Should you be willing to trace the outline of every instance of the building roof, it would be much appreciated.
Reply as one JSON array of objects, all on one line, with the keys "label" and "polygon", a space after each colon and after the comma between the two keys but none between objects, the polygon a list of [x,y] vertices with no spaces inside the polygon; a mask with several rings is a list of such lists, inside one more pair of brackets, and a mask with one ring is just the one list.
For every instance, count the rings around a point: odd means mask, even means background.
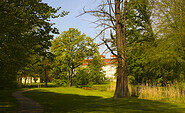
[{"label": "building roof", "polygon": [[[105,56],[102,55],[99,57],[103,58],[104,61],[103,62],[104,65],[115,64],[115,62],[116,62],[114,58],[115,58],[115,55],[112,55],[110,59],[105,59]],[[81,62],[83,62],[82,66],[86,66],[90,63],[90,59],[85,59]]]},{"label": "building roof", "polygon": [[100,56],[101,58],[105,58],[105,56],[101,55]]}]

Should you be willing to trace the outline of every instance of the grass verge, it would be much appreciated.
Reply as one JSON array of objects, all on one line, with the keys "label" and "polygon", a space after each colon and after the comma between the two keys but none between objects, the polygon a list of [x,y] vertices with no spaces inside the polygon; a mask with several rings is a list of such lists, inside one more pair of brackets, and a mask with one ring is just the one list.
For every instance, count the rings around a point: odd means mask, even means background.
[{"label": "grass verge", "polygon": [[44,108],[44,112],[49,112],[47,113],[54,112],[105,112],[114,112],[118,113],[129,112],[135,112],[140,113],[147,112],[145,113],[152,112],[174,112],[172,113],[178,112],[182,113],[185,112],[185,105],[179,104],[168,103],[150,100],[140,99],[138,99],[134,97],[127,98],[117,99],[112,98],[113,94],[113,92],[103,92],[96,90],[87,90],[76,88],[60,87],[56,87],[58,88],[46,88],[36,89],[32,91],[28,92],[25,93],[25,95],[40,103],[43,107]]}]

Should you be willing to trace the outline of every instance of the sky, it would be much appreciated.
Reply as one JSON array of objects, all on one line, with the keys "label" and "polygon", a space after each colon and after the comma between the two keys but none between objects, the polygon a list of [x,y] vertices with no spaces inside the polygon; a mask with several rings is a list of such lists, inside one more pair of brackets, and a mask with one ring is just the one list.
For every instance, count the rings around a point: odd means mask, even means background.
[{"label": "sky", "polygon": [[[63,31],[67,31],[70,28],[76,28],[83,33],[84,33],[92,38],[93,38],[99,33],[100,29],[95,28],[96,26],[97,25],[90,23],[95,20],[95,17],[92,16],[88,14],[83,15],[79,17],[76,17],[83,12],[83,8],[85,8],[87,10],[91,10],[96,9],[96,7],[100,4],[102,0],[42,0],[42,2],[46,3],[50,6],[54,7],[55,8],[61,7],[62,8],[58,11],[60,12],[65,11],[69,11],[69,14],[64,17],[60,17],[56,19],[51,19],[51,22],[56,24],[53,26],[58,28],[60,33]],[[100,46],[100,47],[99,51],[101,55],[106,48],[105,46]],[[101,43],[101,40],[97,38],[95,41],[97,43]],[[110,57],[110,53],[106,54],[102,54],[108,58]],[[55,35],[56,38],[59,35]]]}]

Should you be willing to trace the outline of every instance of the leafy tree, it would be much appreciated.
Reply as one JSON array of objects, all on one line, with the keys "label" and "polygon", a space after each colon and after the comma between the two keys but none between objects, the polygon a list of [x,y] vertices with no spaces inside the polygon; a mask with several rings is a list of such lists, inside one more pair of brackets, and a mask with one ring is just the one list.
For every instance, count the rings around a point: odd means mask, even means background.
[{"label": "leafy tree", "polygon": [[169,81],[173,82],[175,80],[179,81],[180,80],[185,79],[180,76],[184,73],[184,65],[185,61],[184,52],[185,48],[184,47],[184,41],[185,37],[184,32],[184,22],[185,22],[184,18],[184,14],[185,8],[183,4],[185,4],[185,2],[181,0],[169,0],[163,1],[158,0],[153,2],[154,9],[153,18],[157,20],[155,20],[155,31],[157,38],[154,44],[148,47],[149,48],[145,51],[149,54],[147,54],[147,58],[146,71],[153,73],[153,79],[162,79],[162,83],[164,87],[165,86],[168,80]]},{"label": "leafy tree", "polygon": [[47,51],[46,56],[42,57],[44,56],[39,56],[38,54],[32,55],[30,56],[29,61],[25,67],[21,67],[23,68],[20,70],[19,69],[18,76],[19,74],[18,79],[19,79],[23,77],[27,78],[28,77],[33,77],[35,81],[36,81],[39,76],[42,83],[43,79],[45,81],[45,85],[47,88],[47,83],[49,79],[48,75],[49,73],[51,63],[53,55],[52,57],[52,55],[49,51],[48,53]]},{"label": "leafy tree", "polygon": [[75,72],[73,79],[74,79],[73,83],[76,85],[74,86],[81,87],[85,85],[92,86],[94,84],[98,84],[103,82],[104,80],[105,82],[105,76],[104,72],[102,68],[104,64],[103,59],[102,60],[99,54],[95,54],[92,59],[89,59],[88,64],[86,67],[81,67],[81,66],[76,69]]},{"label": "leafy tree", "polygon": [[75,68],[79,67],[82,63],[82,61],[86,58],[93,56],[94,53],[97,52],[97,48],[96,45],[91,38],[86,36],[85,34],[81,34],[81,32],[76,29],[72,28],[68,28],[70,29],[67,31],[62,32],[59,37],[58,37],[52,41],[52,45],[51,50],[54,54],[55,56],[56,54],[56,60],[61,63],[60,64],[59,67],[61,64],[66,66],[63,67],[67,67],[66,72],[67,73],[69,73],[70,86],[72,86],[72,77],[74,73]]},{"label": "leafy tree", "polygon": [[89,73],[89,77],[90,75],[89,79],[97,84],[98,84],[104,81],[105,79],[105,74],[102,67],[103,67],[104,64],[103,59],[101,59],[100,55],[96,55],[92,58],[94,59],[91,59],[89,65],[88,64]]},{"label": "leafy tree", "polygon": [[151,2],[148,0],[138,0],[140,1],[134,0],[130,0],[128,3],[128,7],[126,8],[130,11],[127,14],[126,26],[126,30],[127,44],[128,68],[128,74],[130,79],[130,77],[133,78],[134,76],[134,81],[131,82],[135,84],[140,83],[142,83],[141,82],[145,76],[149,75],[149,74],[145,72],[144,68],[145,66],[147,56],[146,53],[145,48],[146,50],[148,46],[154,43],[155,39],[152,27],[152,22],[151,18],[152,12],[152,7],[153,9]]},{"label": "leafy tree", "polygon": [[55,15],[60,8],[56,9],[51,7],[46,4],[41,2],[41,0],[1,0],[0,3],[0,13],[1,17],[0,24],[1,28],[0,29],[0,68],[1,66],[0,72],[2,76],[0,78],[0,83],[3,88],[7,87],[6,86],[6,83],[11,84],[15,83],[17,78],[16,74],[21,68],[25,66],[27,61],[30,54],[37,54],[44,55],[43,51],[44,49],[48,49],[51,44],[50,43],[50,38],[51,40],[54,36],[49,34],[50,32],[54,33],[58,33],[57,29],[52,27],[53,24],[49,22],[50,17],[51,18],[56,18],[60,16],[64,16],[67,12],[62,12],[61,14],[57,15]]},{"label": "leafy tree", "polygon": [[91,86],[93,83],[91,76],[90,78],[89,68],[87,67],[78,67],[76,70],[76,72],[73,77],[73,84],[77,87],[87,86]]},{"label": "leafy tree", "polygon": [[60,57],[55,57],[51,65],[50,73],[49,76],[54,79],[53,80],[52,82],[53,82],[57,85],[61,86],[65,86],[69,84],[69,69],[70,71],[69,67],[59,60]]}]

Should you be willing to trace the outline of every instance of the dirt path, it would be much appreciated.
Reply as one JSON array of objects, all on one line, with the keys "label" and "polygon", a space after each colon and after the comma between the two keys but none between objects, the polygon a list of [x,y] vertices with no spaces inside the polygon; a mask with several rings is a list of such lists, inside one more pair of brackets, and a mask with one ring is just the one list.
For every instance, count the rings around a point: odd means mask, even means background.
[{"label": "dirt path", "polygon": [[24,91],[18,91],[13,93],[12,95],[20,102],[20,106],[18,110],[18,113],[43,113],[43,110],[40,104],[27,97],[23,96],[23,92],[29,91],[31,90],[28,90]]}]

